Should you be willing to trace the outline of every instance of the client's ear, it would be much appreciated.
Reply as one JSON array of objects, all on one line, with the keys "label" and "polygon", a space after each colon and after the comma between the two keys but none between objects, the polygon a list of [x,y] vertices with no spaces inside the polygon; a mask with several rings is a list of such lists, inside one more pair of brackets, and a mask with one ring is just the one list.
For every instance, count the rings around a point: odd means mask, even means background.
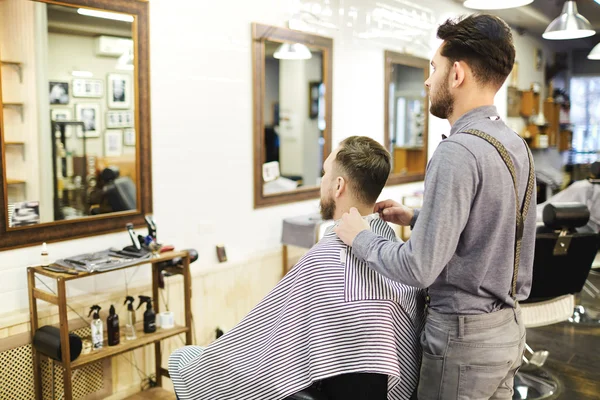
[{"label": "client's ear", "polygon": [[344,177],[338,176],[335,183],[335,197],[338,198],[345,192],[347,186],[347,182]]}]

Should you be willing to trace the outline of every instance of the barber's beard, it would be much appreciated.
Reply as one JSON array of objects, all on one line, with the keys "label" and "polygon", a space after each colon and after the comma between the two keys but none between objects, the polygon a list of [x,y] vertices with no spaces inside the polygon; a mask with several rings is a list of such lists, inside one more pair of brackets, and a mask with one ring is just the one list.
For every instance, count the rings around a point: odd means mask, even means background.
[{"label": "barber's beard", "polygon": [[431,105],[430,110],[431,114],[439,118],[444,119],[448,119],[454,110],[454,99],[449,90],[447,80],[445,78],[444,82],[438,90],[435,96],[430,96]]},{"label": "barber's beard", "polygon": [[333,219],[335,214],[336,208],[336,204],[332,196],[328,196],[327,198],[321,198],[320,203],[320,209],[321,217],[325,220],[329,220]]}]

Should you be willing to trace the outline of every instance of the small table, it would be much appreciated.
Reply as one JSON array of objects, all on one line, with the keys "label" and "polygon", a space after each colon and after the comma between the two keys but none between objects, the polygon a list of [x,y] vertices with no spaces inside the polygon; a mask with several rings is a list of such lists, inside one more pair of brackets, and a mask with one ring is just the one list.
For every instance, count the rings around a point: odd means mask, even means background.
[{"label": "small table", "polygon": [[288,264],[288,245],[309,249],[317,243],[319,239],[320,226],[325,222],[319,214],[306,215],[287,218],[283,219],[282,234],[282,267],[283,277],[289,271]]}]

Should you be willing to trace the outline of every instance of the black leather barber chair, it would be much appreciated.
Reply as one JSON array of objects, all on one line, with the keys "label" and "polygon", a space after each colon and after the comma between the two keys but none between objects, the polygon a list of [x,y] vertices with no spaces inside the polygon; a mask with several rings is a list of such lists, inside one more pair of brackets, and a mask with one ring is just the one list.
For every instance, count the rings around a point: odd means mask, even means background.
[{"label": "black leather barber chair", "polygon": [[132,210],[136,209],[136,186],[130,177],[120,177],[120,170],[116,167],[108,167],[103,170],[101,174],[101,179],[104,184],[102,192],[102,204],[107,207],[101,207],[99,213],[114,212]]},{"label": "black leather barber chair", "polygon": [[[575,229],[588,223],[589,211],[585,205],[578,203],[547,204],[543,211],[544,226],[539,228],[536,236],[532,287],[529,299],[521,303],[524,324],[528,328],[543,326],[568,321],[572,316],[575,303],[574,295],[580,292],[584,286],[599,247],[599,235],[592,233],[577,233]],[[524,365],[515,377],[513,400],[536,399],[547,398],[558,390],[558,381],[542,368],[549,354],[547,351],[534,351],[526,345],[529,356],[524,358]]]}]

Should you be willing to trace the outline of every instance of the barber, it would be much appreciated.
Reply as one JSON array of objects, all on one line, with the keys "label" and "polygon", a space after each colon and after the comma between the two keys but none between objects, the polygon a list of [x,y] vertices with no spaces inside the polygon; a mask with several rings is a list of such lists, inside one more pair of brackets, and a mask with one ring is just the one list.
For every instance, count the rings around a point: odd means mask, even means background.
[{"label": "barber", "polygon": [[425,84],[429,91],[431,115],[450,121],[451,133],[439,145],[430,161],[426,172],[423,205],[420,211],[407,208],[392,200],[377,203],[375,209],[386,221],[414,228],[407,243],[395,243],[373,234],[354,208],[344,215],[336,230],[339,237],[374,270],[393,280],[429,290],[429,301],[427,321],[421,340],[423,355],[418,393],[418,399],[512,399],[513,378],[521,364],[525,333],[518,301],[528,298],[531,287],[536,217],[535,210],[529,211],[530,201],[535,208],[535,179],[531,155],[525,142],[501,120],[493,103],[496,94],[513,68],[515,52],[510,28],[499,17],[482,14],[444,22],[436,33],[443,41],[432,60],[433,72]]}]

